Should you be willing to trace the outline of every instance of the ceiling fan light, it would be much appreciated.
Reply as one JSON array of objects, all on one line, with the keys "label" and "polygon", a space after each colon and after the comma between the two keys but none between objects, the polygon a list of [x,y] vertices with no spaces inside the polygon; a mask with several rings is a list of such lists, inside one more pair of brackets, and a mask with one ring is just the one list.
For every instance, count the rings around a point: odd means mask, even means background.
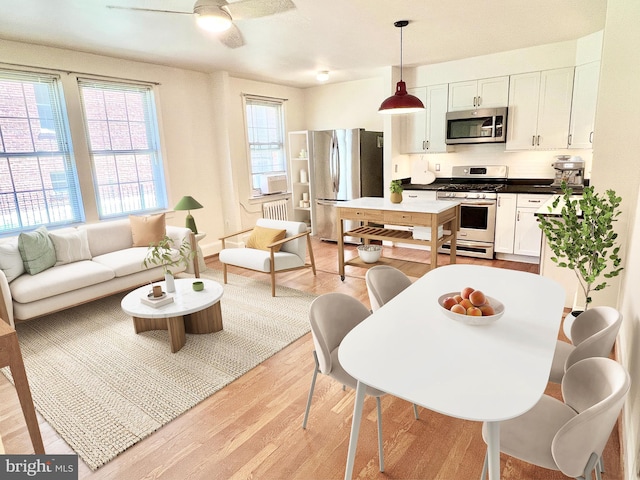
[{"label": "ceiling fan light", "polygon": [[316,77],[317,81],[322,82],[324,82],[328,80],[329,78],[329,72],[327,71],[318,71]]},{"label": "ceiling fan light", "polygon": [[383,101],[378,111],[380,114],[402,114],[418,112],[425,109],[425,107],[421,100],[415,96],[408,94],[405,82],[401,80],[397,84],[395,94]]},{"label": "ceiling fan light", "polygon": [[232,25],[232,20],[230,15],[226,12],[218,7],[204,7],[196,8],[195,7],[194,12],[196,16],[196,21],[199,27],[205,30],[213,32],[222,32],[228,30]]}]

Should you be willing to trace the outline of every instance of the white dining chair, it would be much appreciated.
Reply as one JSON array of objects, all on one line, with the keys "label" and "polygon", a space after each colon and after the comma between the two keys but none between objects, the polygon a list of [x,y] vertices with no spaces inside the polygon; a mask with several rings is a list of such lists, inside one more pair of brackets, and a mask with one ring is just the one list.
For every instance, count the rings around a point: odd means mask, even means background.
[{"label": "white dining chair", "polygon": [[582,359],[593,357],[609,357],[622,322],[622,315],[618,310],[607,306],[597,306],[589,309],[577,316],[571,327],[571,334],[572,344],[558,339],[551,368],[549,380],[554,383],[561,383],[566,370],[572,365]]},{"label": "white dining chair", "polygon": [[[500,423],[500,451],[508,455],[544,468],[561,471],[565,475],[581,480],[590,479],[595,469],[597,480],[601,479],[599,464],[603,451],[618,418],[630,386],[630,377],[624,367],[614,360],[602,357],[591,357],[577,362],[567,369],[562,381],[562,394],[565,402],[544,394],[537,404],[523,415]],[[481,479],[485,478],[487,471],[487,455],[485,459]],[[483,426],[483,439],[487,442],[487,427],[486,422]]]},{"label": "white dining chair", "polygon": [[[354,389],[357,385],[357,380],[347,373],[340,364],[338,355],[340,344],[345,336],[361,322],[370,315],[370,311],[360,302],[354,298],[342,293],[329,293],[317,297],[310,305],[309,317],[312,336],[315,348],[313,353],[315,365],[303,422],[303,429],[306,429],[313,394],[318,373],[325,374],[341,383]],[[366,386],[366,394],[375,397],[377,405],[377,414],[379,461],[380,471],[384,472],[384,463],[382,434],[381,397],[385,392]]]},{"label": "white dining chair", "polygon": [[368,269],[365,276],[365,280],[372,311],[375,311],[385,304],[413,283],[410,278],[396,268],[386,265],[379,265]]},{"label": "white dining chair", "polygon": [[[365,275],[365,279],[372,312],[376,311],[412,284],[411,279],[401,271],[394,267],[386,265],[379,265],[368,269]],[[414,415],[417,420],[419,416],[417,405],[413,404]]]}]

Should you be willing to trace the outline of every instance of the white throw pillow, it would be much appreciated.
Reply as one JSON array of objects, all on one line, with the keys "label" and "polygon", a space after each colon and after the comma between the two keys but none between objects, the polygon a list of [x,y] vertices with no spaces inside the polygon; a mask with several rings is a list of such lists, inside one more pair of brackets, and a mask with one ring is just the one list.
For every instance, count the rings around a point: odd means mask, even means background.
[{"label": "white throw pillow", "polygon": [[0,269],[4,272],[8,282],[10,282],[21,275],[25,272],[23,261],[18,246],[17,238],[15,241],[11,241],[0,243]]},{"label": "white throw pillow", "polygon": [[85,229],[77,229],[73,231],[61,232],[49,232],[49,236],[53,243],[56,254],[56,265],[61,265],[83,260],[88,260],[92,258],[88,242],[87,233]]}]

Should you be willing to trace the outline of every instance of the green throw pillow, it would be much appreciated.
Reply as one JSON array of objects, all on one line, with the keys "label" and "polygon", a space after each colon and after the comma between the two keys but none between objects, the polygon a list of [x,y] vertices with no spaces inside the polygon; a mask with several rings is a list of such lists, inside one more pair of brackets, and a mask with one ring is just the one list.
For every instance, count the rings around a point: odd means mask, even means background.
[{"label": "green throw pillow", "polygon": [[46,228],[42,226],[31,232],[24,232],[19,235],[18,242],[18,246],[23,262],[25,270],[32,275],[39,273],[55,265],[56,261],[56,255],[54,245],[50,239]]}]

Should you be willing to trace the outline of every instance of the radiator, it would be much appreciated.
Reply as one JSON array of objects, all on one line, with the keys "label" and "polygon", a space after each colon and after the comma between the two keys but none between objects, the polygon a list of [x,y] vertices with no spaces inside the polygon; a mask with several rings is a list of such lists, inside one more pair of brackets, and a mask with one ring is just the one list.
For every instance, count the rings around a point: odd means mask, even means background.
[{"label": "radiator", "polygon": [[275,201],[263,203],[263,216],[264,218],[280,220],[288,220],[288,200],[284,199]]}]

